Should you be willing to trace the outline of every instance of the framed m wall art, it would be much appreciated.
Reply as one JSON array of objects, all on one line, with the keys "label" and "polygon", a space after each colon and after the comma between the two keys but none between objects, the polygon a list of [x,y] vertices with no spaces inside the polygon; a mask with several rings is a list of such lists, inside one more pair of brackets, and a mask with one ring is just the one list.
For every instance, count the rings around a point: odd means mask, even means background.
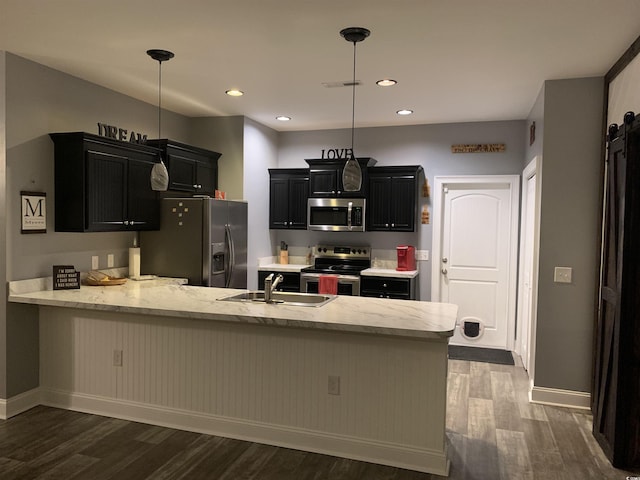
[{"label": "framed m wall art", "polygon": [[21,233],[25,234],[38,233],[46,233],[46,193],[42,192],[33,192],[21,191]]}]

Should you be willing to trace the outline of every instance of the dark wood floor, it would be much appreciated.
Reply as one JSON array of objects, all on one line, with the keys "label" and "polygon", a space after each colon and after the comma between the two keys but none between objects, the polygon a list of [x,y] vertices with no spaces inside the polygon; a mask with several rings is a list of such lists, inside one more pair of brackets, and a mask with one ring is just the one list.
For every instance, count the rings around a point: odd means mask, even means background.
[{"label": "dark wood floor", "polygon": [[[251,443],[45,407],[38,407],[5,421],[0,421],[0,479],[119,479],[216,479],[303,480],[307,479],[426,480],[440,477],[400,469]],[[583,411],[529,404],[527,400],[527,377],[521,367],[451,360],[449,377],[448,436],[450,441],[451,479],[480,480],[543,479],[547,480],[602,479],[622,480],[631,473],[612,468],[591,435],[591,415]]]}]

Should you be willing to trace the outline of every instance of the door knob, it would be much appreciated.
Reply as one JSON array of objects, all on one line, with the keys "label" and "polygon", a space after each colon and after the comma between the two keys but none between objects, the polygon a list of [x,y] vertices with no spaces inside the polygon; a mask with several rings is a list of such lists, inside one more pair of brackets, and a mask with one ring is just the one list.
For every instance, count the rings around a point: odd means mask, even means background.
[{"label": "door knob", "polygon": [[441,270],[442,274],[446,275],[448,272],[446,268],[444,268]]},{"label": "door knob", "polygon": [[448,260],[446,257],[442,259],[443,264],[444,263],[447,263],[448,261]]}]

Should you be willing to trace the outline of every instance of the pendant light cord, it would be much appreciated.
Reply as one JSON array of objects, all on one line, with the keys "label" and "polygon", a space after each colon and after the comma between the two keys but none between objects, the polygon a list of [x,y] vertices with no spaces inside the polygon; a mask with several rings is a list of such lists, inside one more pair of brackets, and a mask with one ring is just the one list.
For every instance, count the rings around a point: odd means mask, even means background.
[{"label": "pendant light cord", "polygon": [[161,104],[162,79],[162,61],[159,61],[159,77],[158,86],[159,84],[158,93],[158,139],[162,138],[161,137],[161,113],[162,109]]},{"label": "pendant light cord", "polygon": [[354,40],[353,45],[353,71],[352,94],[352,114],[351,137],[351,153],[352,157],[355,157],[353,150],[354,146],[354,141],[355,119],[355,112],[356,80],[356,43]]}]

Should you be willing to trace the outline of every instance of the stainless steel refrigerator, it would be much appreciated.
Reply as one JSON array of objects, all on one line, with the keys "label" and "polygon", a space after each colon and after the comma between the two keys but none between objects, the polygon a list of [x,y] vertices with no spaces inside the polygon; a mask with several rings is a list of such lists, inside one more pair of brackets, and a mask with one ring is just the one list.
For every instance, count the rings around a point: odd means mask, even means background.
[{"label": "stainless steel refrigerator", "polygon": [[247,203],[207,198],[166,198],[161,201],[161,226],[159,231],[140,231],[141,264],[141,273],[180,278],[188,278],[189,284],[214,287],[247,288]]}]

